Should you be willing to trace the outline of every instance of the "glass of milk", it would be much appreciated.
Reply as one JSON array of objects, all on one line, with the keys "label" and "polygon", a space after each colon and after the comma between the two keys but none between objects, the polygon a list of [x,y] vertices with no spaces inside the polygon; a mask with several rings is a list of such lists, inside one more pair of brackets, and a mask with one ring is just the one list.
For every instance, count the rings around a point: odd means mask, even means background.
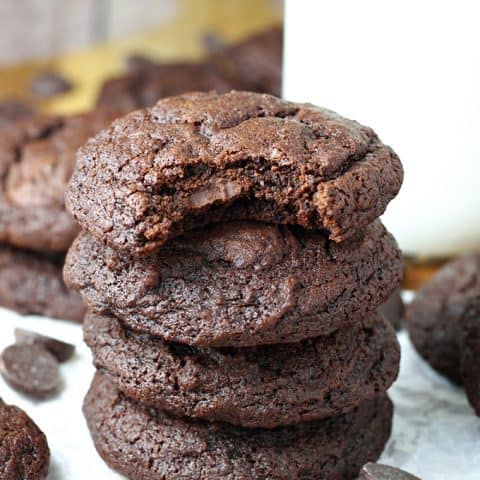
[{"label": "glass of milk", "polygon": [[307,101],[329,108],[374,128],[384,142],[392,146],[399,155],[405,168],[405,178],[402,191],[388,208],[383,220],[397,238],[405,253],[423,257],[443,257],[480,247],[480,4],[469,0],[435,1],[336,0],[331,2],[306,0],[286,0],[285,26],[284,97],[290,100]]}]

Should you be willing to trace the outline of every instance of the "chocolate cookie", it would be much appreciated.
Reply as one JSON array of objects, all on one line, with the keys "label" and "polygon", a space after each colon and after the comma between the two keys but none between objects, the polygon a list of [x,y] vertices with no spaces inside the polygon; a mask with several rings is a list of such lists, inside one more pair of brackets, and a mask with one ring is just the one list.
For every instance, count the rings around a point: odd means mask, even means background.
[{"label": "chocolate cookie", "polygon": [[192,94],[161,100],[152,108],[134,112],[118,120],[80,149],[78,162],[66,195],[67,208],[84,228],[111,247],[143,255],[156,250],[167,240],[194,228],[218,221],[247,219],[286,224],[296,224],[306,228],[326,230],[334,241],[339,242],[351,237],[379,216],[400,188],[403,176],[401,163],[393,151],[381,143],[372,130],[321,108],[284,101],[271,96],[245,92],[232,92],[228,94]]},{"label": "chocolate cookie", "polygon": [[14,344],[9,346],[1,353],[0,360],[0,372],[5,381],[14,389],[31,397],[41,399],[48,397],[58,391],[61,381],[58,361],[50,352],[37,345]]},{"label": "chocolate cookie", "polygon": [[58,362],[62,363],[67,361],[75,354],[75,346],[71,344],[52,337],[43,335],[36,332],[16,327],[14,331],[16,343],[22,345],[37,346],[47,351],[55,357]]},{"label": "chocolate cookie", "polygon": [[175,343],[167,343],[160,339],[132,332],[123,328],[118,319],[88,313],[84,323],[85,341],[92,350],[96,366],[107,372],[110,379],[123,393],[142,404],[166,411],[176,416],[191,417],[212,421],[222,421],[251,428],[273,428],[342,414],[379,393],[386,391],[397,377],[400,354],[393,327],[377,314],[373,319],[338,331],[328,336],[319,337],[299,343],[235,349],[202,349]]},{"label": "chocolate cookie", "polygon": [[278,96],[281,96],[282,66],[283,42],[283,29],[280,27],[275,27],[251,36],[230,48],[221,56],[216,58],[217,63],[220,63],[219,67],[224,71],[227,77],[241,78],[245,84],[245,89],[256,92],[267,93]]},{"label": "chocolate cookie", "polygon": [[458,327],[460,321],[471,301],[480,294],[480,252],[464,255],[449,263],[438,272],[433,279],[418,291],[416,297],[406,310],[405,320],[412,342],[422,357],[436,370],[454,382],[459,384],[463,383],[460,367],[460,351],[458,345]]},{"label": "chocolate cookie", "polygon": [[480,417],[480,291],[477,296],[469,303],[459,323],[459,330],[457,334],[457,342],[460,353],[460,371],[464,387],[470,404],[474,409],[476,414]]},{"label": "chocolate cookie", "polygon": [[3,180],[0,190],[0,241],[19,247],[40,251],[65,252],[79,229],[64,208],[64,192],[75,163],[76,149],[91,136],[112,121],[115,116],[112,112],[101,111],[93,113],[65,118],[53,117],[38,117],[24,120],[4,129],[0,133],[0,174]]},{"label": "chocolate cookie", "polygon": [[185,344],[207,346],[240,346],[292,342],[328,333],[347,324],[363,320],[383,302],[399,284],[402,270],[400,253],[393,238],[378,220],[367,227],[363,234],[341,244],[332,243],[323,234],[286,226],[279,226],[250,222],[234,222],[211,226],[171,240],[152,256],[136,258],[104,246],[88,234],[80,234],[67,255],[63,276],[68,286],[79,290],[90,308],[99,313],[112,313],[133,329]]},{"label": "chocolate cookie", "polygon": [[50,454],[46,437],[24,411],[15,406],[7,405],[0,399],[0,479],[5,480],[17,480],[21,479],[40,480],[47,478],[50,458]]},{"label": "chocolate cookie", "polygon": [[62,272],[63,256],[57,258],[45,256],[36,253],[24,251],[5,245],[0,245],[0,305],[23,314],[35,314],[81,322],[84,314],[84,307],[80,296],[75,292],[67,289],[62,280]]},{"label": "chocolate cookie", "polygon": [[228,80],[220,75],[216,70],[206,63],[188,63],[156,64],[152,62],[149,65],[145,63],[139,71],[130,73],[119,77],[107,80],[102,87],[98,98],[97,105],[115,107],[127,112],[140,108],[153,106],[159,99],[192,91],[208,91],[227,92],[240,86],[239,81]]},{"label": "chocolate cookie", "polygon": [[226,424],[206,423],[177,419],[152,409],[146,409],[127,399],[104,377],[97,373],[84,404],[84,413],[97,450],[108,464],[132,480],[145,478],[168,480],[173,479],[224,480],[251,479],[307,479],[328,478],[355,479],[363,463],[375,460],[380,454],[390,434],[392,407],[387,395],[380,395],[364,403],[349,414],[324,420],[304,423],[294,426],[271,430],[246,430]]}]

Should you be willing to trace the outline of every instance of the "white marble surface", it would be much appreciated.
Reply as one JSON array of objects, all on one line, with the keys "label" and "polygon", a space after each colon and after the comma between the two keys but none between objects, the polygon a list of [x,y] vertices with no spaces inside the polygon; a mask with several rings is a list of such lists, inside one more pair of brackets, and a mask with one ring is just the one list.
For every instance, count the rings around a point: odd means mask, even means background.
[{"label": "white marble surface", "polygon": [[[478,480],[480,476],[480,419],[474,416],[461,390],[453,387],[434,373],[415,353],[405,333],[399,335],[402,348],[402,359],[400,376],[390,392],[395,404],[395,417],[392,437],[382,457],[382,462],[408,470],[426,480]],[[48,480],[110,480],[122,478],[106,467],[94,450],[81,411],[81,403],[93,374],[90,352],[82,342],[81,327],[65,322],[37,317],[22,317],[0,308],[0,350],[13,341],[13,327],[29,328],[74,343],[77,348],[77,355],[61,367],[65,385],[60,395],[48,401],[34,402],[17,394],[0,379],[0,396],[8,403],[16,404],[25,410],[46,433],[52,453],[51,471]]]}]

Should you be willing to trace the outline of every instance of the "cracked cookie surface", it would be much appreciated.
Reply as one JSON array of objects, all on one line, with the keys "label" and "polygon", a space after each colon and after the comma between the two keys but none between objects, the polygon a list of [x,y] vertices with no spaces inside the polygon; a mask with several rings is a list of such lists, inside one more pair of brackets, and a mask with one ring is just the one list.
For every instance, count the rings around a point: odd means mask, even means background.
[{"label": "cracked cookie surface", "polygon": [[289,102],[267,95],[245,92],[231,92],[227,94],[197,93],[160,100],[154,107],[134,112],[118,120],[80,149],[78,162],[66,193],[67,207],[79,223],[95,237],[113,248],[127,250],[140,256],[156,250],[169,239],[194,228],[221,221],[245,219],[281,224],[294,224],[309,229],[325,230],[336,243],[350,238],[383,213],[388,203],[397,193],[402,183],[403,173],[400,161],[390,148],[382,144],[372,130],[327,110],[309,105]]},{"label": "cracked cookie surface", "polygon": [[292,227],[248,222],[235,222],[213,225],[171,240],[152,256],[135,257],[104,246],[88,234],[80,234],[67,255],[64,270],[66,284],[80,292],[89,308],[100,313],[111,313],[132,329],[181,343],[206,346],[241,346],[293,342],[329,333],[343,326],[364,320],[384,302],[398,285],[402,274],[401,256],[395,240],[377,220],[360,235],[340,244],[329,241],[323,234]]},{"label": "cracked cookie surface", "polygon": [[379,315],[353,326],[339,330],[329,335],[297,343],[233,349],[196,348],[169,342],[143,334],[138,334],[124,328],[118,319],[87,313],[84,324],[84,339],[93,352],[95,365],[126,395],[144,405],[164,410],[175,416],[225,422],[249,428],[271,428],[334,416],[350,411],[361,403],[388,389],[398,374],[400,352],[393,328]]},{"label": "cracked cookie surface", "polygon": [[316,478],[341,478],[347,480],[356,478],[363,464],[378,458],[390,434],[392,411],[392,404],[386,395],[382,394],[362,404],[350,413],[337,417],[272,430],[244,429],[226,424],[183,420],[170,417],[160,411],[144,408],[126,398],[101,374],[97,373],[84,403],[84,413],[96,448],[106,463],[132,480],[148,478],[154,480],[186,479],[212,480],[219,479],[230,480],[247,479],[306,480]]}]

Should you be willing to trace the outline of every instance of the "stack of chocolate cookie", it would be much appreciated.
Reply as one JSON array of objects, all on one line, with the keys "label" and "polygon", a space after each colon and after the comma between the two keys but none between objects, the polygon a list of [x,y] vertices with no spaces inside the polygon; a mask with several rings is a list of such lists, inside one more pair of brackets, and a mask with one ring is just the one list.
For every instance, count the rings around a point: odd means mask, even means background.
[{"label": "stack of chocolate cookie", "polygon": [[64,192],[75,163],[75,152],[88,138],[110,123],[116,116],[112,110],[101,109],[91,113],[65,117],[34,116],[14,122],[0,130],[0,171],[2,179],[0,190],[0,304],[24,314],[36,314],[78,321],[83,319],[84,309],[80,296],[66,288],[62,279],[62,268],[65,253],[78,232],[78,227],[64,209]]},{"label": "stack of chocolate cookie", "polygon": [[377,218],[400,189],[403,169],[396,155],[368,128],[320,108],[283,101],[269,95],[235,92],[227,94],[193,94],[161,100],[155,107],[130,113],[82,147],[66,196],[67,207],[83,228],[67,255],[64,273],[67,285],[80,291],[89,309],[83,330],[98,370],[83,407],[96,448],[109,465],[133,479],[266,479],[355,478],[363,464],[378,457],[390,433],[392,406],[385,392],[398,373],[399,349],[392,327],[375,311],[399,285],[402,264],[396,243]]}]

